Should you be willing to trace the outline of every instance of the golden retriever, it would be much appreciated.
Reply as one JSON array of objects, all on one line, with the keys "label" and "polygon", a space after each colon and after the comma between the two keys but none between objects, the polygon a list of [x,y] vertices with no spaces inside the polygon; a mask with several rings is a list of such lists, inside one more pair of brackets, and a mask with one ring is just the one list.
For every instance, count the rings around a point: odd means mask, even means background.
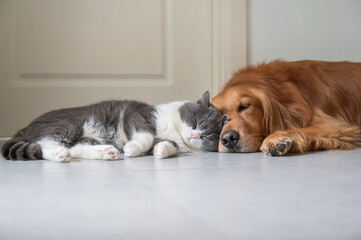
[{"label": "golden retriever", "polygon": [[344,150],[353,149],[361,146],[361,63],[342,62],[306,61],[289,62],[277,60],[272,62],[244,68],[234,74],[231,80],[227,83],[222,91],[213,99],[212,103],[221,113],[229,115],[229,122],[224,125],[220,139],[218,152],[253,152],[261,150],[268,155],[277,156],[284,155],[290,152],[299,153],[315,150]]}]

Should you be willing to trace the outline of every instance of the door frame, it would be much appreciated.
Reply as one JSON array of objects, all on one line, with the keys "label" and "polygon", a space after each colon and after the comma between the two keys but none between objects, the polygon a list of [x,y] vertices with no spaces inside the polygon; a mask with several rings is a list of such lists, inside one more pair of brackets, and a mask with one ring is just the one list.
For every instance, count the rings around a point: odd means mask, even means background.
[{"label": "door frame", "polygon": [[246,66],[247,62],[247,0],[213,0],[213,9],[212,18],[213,34],[212,39],[213,51],[213,76],[212,83],[213,87],[211,94],[214,98],[224,85],[232,76],[234,72],[241,68]]}]

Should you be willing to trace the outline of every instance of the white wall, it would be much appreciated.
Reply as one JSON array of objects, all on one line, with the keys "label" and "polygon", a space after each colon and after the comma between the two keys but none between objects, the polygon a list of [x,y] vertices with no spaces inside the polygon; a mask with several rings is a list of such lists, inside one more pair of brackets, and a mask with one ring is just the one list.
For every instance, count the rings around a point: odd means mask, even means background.
[{"label": "white wall", "polygon": [[253,64],[280,58],[286,60],[298,60],[307,59],[337,61],[342,60],[356,61],[361,62],[361,0],[270,0],[249,0],[247,12],[248,17],[247,22],[248,27],[247,52],[247,64]]}]

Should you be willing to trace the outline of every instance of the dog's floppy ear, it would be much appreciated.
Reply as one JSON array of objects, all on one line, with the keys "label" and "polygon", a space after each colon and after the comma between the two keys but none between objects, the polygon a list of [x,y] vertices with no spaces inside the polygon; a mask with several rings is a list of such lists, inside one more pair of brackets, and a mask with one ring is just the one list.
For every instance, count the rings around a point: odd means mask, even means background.
[{"label": "dog's floppy ear", "polygon": [[263,107],[264,114],[263,119],[263,124],[266,128],[267,130],[267,134],[269,134],[273,133],[278,130],[283,130],[294,127],[295,126],[289,126],[292,125],[292,118],[288,111],[286,109],[282,104],[272,97],[268,96],[267,97],[263,96],[262,95],[261,100]]},{"label": "dog's floppy ear", "polygon": [[[260,90],[257,95],[260,100],[262,104],[264,113],[263,122],[264,125],[267,129],[268,135],[278,130],[282,130],[296,128],[305,127],[309,122],[311,118],[310,112],[306,106],[300,99],[289,99],[286,101],[279,101],[279,96],[274,96],[269,93],[266,94]],[[297,95],[292,97],[297,98]],[[298,100],[296,104],[296,100]]]},{"label": "dog's floppy ear", "polygon": [[202,106],[206,107],[207,109],[210,105],[210,96],[209,91],[206,91],[197,102],[199,104]]}]

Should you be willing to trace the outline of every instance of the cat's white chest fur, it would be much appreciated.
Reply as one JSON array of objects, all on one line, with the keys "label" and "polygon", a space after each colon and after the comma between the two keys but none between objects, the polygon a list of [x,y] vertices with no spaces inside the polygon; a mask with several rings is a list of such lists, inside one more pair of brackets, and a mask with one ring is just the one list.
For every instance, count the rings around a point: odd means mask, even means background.
[{"label": "cat's white chest fur", "polygon": [[156,138],[161,139],[166,139],[171,140],[177,143],[179,147],[179,152],[191,152],[193,151],[184,141],[181,136],[182,127],[183,123],[180,116],[179,109],[185,102],[171,102],[171,103],[156,105],[155,108],[157,112],[156,117]]}]

